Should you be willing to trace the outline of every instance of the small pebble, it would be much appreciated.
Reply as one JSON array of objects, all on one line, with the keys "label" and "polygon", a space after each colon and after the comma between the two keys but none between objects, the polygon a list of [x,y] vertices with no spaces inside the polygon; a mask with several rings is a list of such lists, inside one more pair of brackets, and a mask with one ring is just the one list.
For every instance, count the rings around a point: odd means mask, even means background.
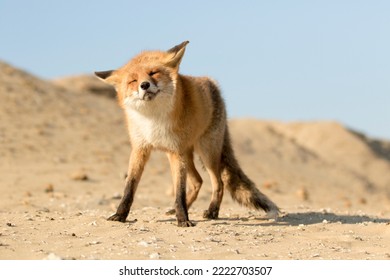
[{"label": "small pebble", "polygon": [[273,180],[268,180],[264,182],[262,186],[263,186],[263,188],[267,189],[271,189],[275,187],[276,185],[277,187],[277,182]]},{"label": "small pebble", "polygon": [[150,245],[145,241],[140,241],[137,245],[145,247],[148,247]]},{"label": "small pebble", "polygon": [[45,188],[44,191],[47,193],[53,193],[54,191],[54,186],[52,184],[48,184]]},{"label": "small pebble", "polygon": [[301,188],[297,190],[296,194],[298,197],[299,198],[303,201],[307,201],[309,198],[309,194],[306,188],[302,187]]},{"label": "small pebble", "polygon": [[360,198],[359,201],[359,203],[363,204],[367,204],[367,200],[364,198]]},{"label": "small pebble", "polygon": [[88,176],[85,172],[79,171],[77,172],[76,172],[71,175],[71,179],[78,181],[86,181],[90,178]]},{"label": "small pebble", "polygon": [[63,259],[59,256],[53,253],[51,253],[44,259],[47,260],[61,260]]},{"label": "small pebble", "polygon": [[160,259],[160,254],[156,252],[157,253],[153,253],[149,255],[149,258],[152,259]]},{"label": "small pebble", "polygon": [[122,195],[119,193],[114,193],[112,197],[110,198],[114,199],[118,199],[118,200],[122,198]]},{"label": "small pebble", "polygon": [[298,230],[300,230],[304,231],[306,229],[304,227],[306,226],[303,224],[301,224],[298,226]]}]

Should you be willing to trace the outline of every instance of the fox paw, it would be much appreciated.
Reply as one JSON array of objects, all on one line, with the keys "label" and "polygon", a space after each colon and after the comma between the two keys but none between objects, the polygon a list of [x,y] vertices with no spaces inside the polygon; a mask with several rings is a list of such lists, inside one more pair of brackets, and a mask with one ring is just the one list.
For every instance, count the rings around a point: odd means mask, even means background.
[{"label": "fox paw", "polygon": [[203,218],[208,219],[218,219],[218,213],[219,215],[218,211],[215,211],[205,210],[203,214]]},{"label": "fox paw", "polygon": [[178,227],[192,227],[196,225],[192,223],[192,222],[188,220],[186,221],[181,221],[183,222],[178,221]]},{"label": "fox paw", "polygon": [[126,216],[122,215],[115,213],[117,214],[115,214],[111,216],[106,220],[110,221],[118,221],[124,223],[126,220]]}]

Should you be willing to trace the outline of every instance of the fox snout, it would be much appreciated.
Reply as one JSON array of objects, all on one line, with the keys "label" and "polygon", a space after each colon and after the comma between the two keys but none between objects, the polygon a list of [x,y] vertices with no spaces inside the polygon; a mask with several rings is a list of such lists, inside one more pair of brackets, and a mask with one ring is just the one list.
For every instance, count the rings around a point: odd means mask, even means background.
[{"label": "fox snout", "polygon": [[159,89],[158,88],[155,84],[148,81],[144,81],[140,83],[138,91],[138,95],[139,99],[147,101],[153,100],[155,96],[159,93]]},{"label": "fox snout", "polygon": [[141,89],[146,90],[150,87],[150,83],[147,81],[145,81],[141,83],[140,86]]}]

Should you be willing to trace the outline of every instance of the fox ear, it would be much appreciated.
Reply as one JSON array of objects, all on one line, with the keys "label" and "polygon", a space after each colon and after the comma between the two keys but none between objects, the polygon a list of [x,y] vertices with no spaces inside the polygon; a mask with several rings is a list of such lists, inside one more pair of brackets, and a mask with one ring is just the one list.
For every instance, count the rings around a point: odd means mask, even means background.
[{"label": "fox ear", "polygon": [[94,72],[97,77],[101,80],[111,85],[115,86],[118,84],[119,80],[118,81],[118,76],[115,70],[110,70],[106,71],[100,71]]},{"label": "fox ear", "polygon": [[168,56],[167,59],[166,65],[171,67],[176,68],[178,67],[184,54],[186,45],[190,42],[189,41],[185,41],[180,44],[175,46],[167,51]]}]

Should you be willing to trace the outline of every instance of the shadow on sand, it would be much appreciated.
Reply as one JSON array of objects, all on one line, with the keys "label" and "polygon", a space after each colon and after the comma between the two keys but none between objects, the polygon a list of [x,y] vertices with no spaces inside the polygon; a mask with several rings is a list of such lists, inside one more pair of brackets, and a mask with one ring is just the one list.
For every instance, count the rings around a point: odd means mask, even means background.
[{"label": "shadow on sand", "polygon": [[[379,218],[362,215],[343,215],[331,213],[315,212],[306,212],[304,213],[287,213],[283,215],[276,220],[271,220],[267,218],[244,218],[246,217],[238,218],[221,218],[211,221],[213,225],[235,224],[238,226],[290,226],[309,225],[327,223],[355,224],[368,223],[374,223],[378,224],[383,223],[390,223],[390,219]],[[157,221],[165,223],[168,222],[173,223],[177,220],[173,217],[166,219],[159,220]],[[191,220],[196,223],[210,222],[210,220]]]},{"label": "shadow on sand", "polygon": [[[354,224],[369,223],[374,223],[378,224],[382,223],[386,224],[390,223],[390,219],[386,219],[361,215],[341,215],[332,213],[312,212],[307,212],[303,213],[287,213],[280,217],[276,220],[270,220],[267,218],[257,218],[253,219],[241,218],[224,218],[216,220],[213,224],[216,225],[230,224],[234,223],[238,226],[289,226],[310,225],[326,223]],[[254,223],[254,221],[258,221],[258,223]],[[203,222],[201,221],[195,221],[198,222]]]},{"label": "shadow on sand", "polygon": [[[343,215],[331,213],[315,212],[307,212],[303,213],[288,213],[279,218],[275,221],[270,220],[268,223],[261,223],[262,226],[290,226],[309,225],[327,223],[354,224],[369,223],[390,223],[390,219],[379,218],[375,217],[371,217],[363,215]],[[263,219],[255,219],[258,220],[265,220]]]}]

